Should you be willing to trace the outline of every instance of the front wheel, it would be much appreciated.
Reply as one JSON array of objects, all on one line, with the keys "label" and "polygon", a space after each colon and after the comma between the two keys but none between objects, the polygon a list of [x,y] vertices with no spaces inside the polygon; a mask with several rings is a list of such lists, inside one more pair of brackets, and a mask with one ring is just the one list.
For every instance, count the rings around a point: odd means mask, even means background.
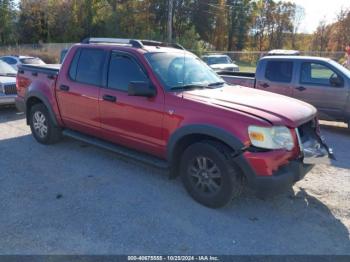
[{"label": "front wheel", "polygon": [[30,117],[29,121],[31,130],[34,137],[39,143],[46,144],[51,144],[55,143],[59,141],[61,137],[61,129],[55,126],[53,122],[45,105],[41,104],[36,104],[31,107],[30,113]]},{"label": "front wheel", "polygon": [[193,144],[186,149],[183,154],[180,165],[181,178],[186,189],[191,196],[198,202],[208,207],[217,208],[227,205],[232,199],[237,197],[241,194],[243,187],[242,175],[235,166],[231,157],[231,150],[226,146],[218,142],[207,141]]}]

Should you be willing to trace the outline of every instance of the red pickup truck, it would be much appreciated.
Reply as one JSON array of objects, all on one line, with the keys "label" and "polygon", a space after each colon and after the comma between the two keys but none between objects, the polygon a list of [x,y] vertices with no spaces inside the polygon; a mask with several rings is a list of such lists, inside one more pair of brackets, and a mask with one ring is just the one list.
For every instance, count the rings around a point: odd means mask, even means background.
[{"label": "red pickup truck", "polygon": [[330,152],[320,137],[315,108],[307,103],[283,96],[249,88],[227,86],[224,81],[197,57],[176,44],[169,44],[147,40],[103,39],[90,38],[82,43],[74,45],[69,51],[62,65],[20,66],[17,77],[17,108],[25,112],[34,137],[39,143],[50,144],[59,141],[63,134],[113,151],[136,160],[169,169],[171,178],[180,175],[186,189],[195,200],[209,207],[221,207],[239,195],[245,184],[258,190],[275,192],[286,189],[302,178],[316,162],[327,162]]}]

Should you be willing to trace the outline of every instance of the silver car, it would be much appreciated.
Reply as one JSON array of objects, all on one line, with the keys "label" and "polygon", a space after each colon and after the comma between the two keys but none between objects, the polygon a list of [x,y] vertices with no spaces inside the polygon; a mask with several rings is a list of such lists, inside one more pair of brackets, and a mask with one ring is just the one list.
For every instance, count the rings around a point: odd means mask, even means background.
[{"label": "silver car", "polygon": [[224,71],[235,72],[239,72],[239,68],[238,65],[234,64],[234,63],[228,55],[206,55],[201,57],[201,59],[205,62],[215,71]]},{"label": "silver car", "polygon": [[15,99],[17,95],[16,86],[16,70],[14,70],[11,66],[6,63],[2,61],[0,61],[0,106],[3,105],[8,105],[13,104],[15,103]]},{"label": "silver car", "polygon": [[0,60],[10,65],[13,69],[18,70],[18,66],[24,64],[30,64],[41,65],[46,63],[37,57],[25,56],[2,56],[1,58],[0,56]]}]

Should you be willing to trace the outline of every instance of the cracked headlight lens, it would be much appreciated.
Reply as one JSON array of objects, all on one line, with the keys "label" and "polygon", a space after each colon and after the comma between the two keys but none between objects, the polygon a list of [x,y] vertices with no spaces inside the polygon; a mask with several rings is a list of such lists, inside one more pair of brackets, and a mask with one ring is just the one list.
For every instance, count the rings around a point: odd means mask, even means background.
[{"label": "cracked headlight lens", "polygon": [[294,146],[294,141],[291,132],[288,128],[283,126],[265,127],[253,126],[249,126],[248,129],[250,140],[253,146],[266,149],[281,149],[292,150]]}]

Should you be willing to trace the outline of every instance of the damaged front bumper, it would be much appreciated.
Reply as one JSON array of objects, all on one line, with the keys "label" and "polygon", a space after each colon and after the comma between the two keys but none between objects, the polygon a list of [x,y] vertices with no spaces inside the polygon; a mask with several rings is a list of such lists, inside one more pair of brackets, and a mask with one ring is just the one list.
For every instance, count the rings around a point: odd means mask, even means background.
[{"label": "damaged front bumper", "polygon": [[[303,130],[303,137],[300,134],[297,128],[296,131],[300,153],[297,159],[291,160],[288,164],[281,166],[270,175],[266,176],[259,175],[256,173],[253,175],[248,177],[248,185],[260,193],[266,194],[282,192],[292,187],[294,183],[304,178],[304,177],[316,164],[331,164],[331,160],[335,158],[332,150],[328,147],[323,138],[321,138],[315,130]],[[257,165],[259,162],[255,158],[250,156],[249,161],[255,160]]]},{"label": "damaged front bumper", "polygon": [[322,138],[317,135],[310,136],[307,140],[302,141],[298,129],[296,129],[296,132],[298,137],[300,150],[302,154],[304,164],[309,164],[313,165],[322,164],[330,165],[331,163],[331,159],[335,160],[335,157],[332,149],[328,147],[326,143],[325,142],[324,138]]}]

